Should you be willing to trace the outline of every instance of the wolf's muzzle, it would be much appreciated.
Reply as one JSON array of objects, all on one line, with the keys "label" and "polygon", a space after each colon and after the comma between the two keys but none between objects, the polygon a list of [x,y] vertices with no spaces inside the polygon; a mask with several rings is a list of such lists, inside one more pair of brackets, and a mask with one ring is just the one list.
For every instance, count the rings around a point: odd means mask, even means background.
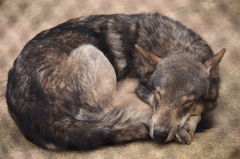
[{"label": "wolf's muzzle", "polygon": [[154,130],[153,133],[154,140],[155,140],[160,143],[162,143],[167,139],[168,135],[169,134],[165,131],[159,130]]}]

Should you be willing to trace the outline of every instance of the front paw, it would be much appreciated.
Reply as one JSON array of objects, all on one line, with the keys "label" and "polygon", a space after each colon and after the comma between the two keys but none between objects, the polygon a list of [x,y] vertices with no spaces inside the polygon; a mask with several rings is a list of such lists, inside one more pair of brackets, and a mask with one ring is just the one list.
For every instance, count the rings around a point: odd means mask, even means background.
[{"label": "front paw", "polygon": [[193,132],[190,130],[190,126],[187,124],[185,124],[176,134],[174,139],[177,143],[184,144],[190,144],[192,140],[193,136]]}]

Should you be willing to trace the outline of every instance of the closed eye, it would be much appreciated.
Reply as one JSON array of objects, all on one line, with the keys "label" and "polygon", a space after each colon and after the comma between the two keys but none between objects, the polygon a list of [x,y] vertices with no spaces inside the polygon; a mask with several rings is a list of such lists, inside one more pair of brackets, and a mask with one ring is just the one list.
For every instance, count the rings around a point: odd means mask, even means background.
[{"label": "closed eye", "polygon": [[187,95],[189,96],[184,96],[182,99],[181,103],[182,107],[190,105],[195,101],[195,96],[193,95]]},{"label": "closed eye", "polygon": [[181,106],[183,107],[192,105],[194,102],[194,100],[191,100],[186,102]]},{"label": "closed eye", "polygon": [[189,102],[185,102],[182,106],[182,112],[183,114],[187,114],[190,110],[191,109],[194,102],[195,101],[187,101]]}]

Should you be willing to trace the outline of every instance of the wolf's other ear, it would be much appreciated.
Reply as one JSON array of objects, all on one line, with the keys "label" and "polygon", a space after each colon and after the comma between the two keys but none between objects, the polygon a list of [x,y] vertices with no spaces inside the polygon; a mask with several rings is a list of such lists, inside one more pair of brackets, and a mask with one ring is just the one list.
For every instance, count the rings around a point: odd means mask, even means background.
[{"label": "wolf's other ear", "polygon": [[226,50],[224,47],[220,52],[214,55],[205,61],[204,64],[207,69],[210,70],[216,66],[221,60],[223,56],[226,51]]},{"label": "wolf's other ear", "polygon": [[223,56],[226,51],[226,50],[224,47],[220,52],[214,55],[205,61],[204,64],[206,68],[210,73],[211,70],[210,79],[210,83],[211,81],[210,87],[208,93],[204,98],[207,101],[209,101],[207,105],[206,109],[212,109],[217,105],[213,104],[216,103],[211,101],[215,101],[217,99],[219,92],[219,85],[220,79],[218,75],[217,74],[218,70],[217,67],[216,67],[221,60]]},{"label": "wolf's other ear", "polygon": [[160,60],[160,58],[153,54],[147,51],[138,45],[136,43],[135,47],[139,52],[140,53],[140,57],[144,65],[145,69],[145,73],[154,71],[157,65],[157,64]]}]

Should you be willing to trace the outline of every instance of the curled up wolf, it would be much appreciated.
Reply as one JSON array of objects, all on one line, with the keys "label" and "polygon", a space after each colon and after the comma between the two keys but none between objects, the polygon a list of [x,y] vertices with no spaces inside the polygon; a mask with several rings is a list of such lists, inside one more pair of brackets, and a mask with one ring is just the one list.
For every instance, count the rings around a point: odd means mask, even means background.
[{"label": "curled up wolf", "polygon": [[204,114],[215,107],[218,96],[219,81],[218,65],[225,52],[225,48],[215,55],[207,43],[195,33],[178,22],[157,13],[155,14],[142,14],[126,15],[122,14],[89,16],[73,19],[40,33],[27,43],[9,72],[6,96],[9,111],[13,119],[26,139],[43,148],[57,150],[84,150],[91,149],[108,144],[119,144],[135,140],[151,138],[159,143],[169,142],[173,140],[179,143],[188,144],[192,141],[197,126]]}]

